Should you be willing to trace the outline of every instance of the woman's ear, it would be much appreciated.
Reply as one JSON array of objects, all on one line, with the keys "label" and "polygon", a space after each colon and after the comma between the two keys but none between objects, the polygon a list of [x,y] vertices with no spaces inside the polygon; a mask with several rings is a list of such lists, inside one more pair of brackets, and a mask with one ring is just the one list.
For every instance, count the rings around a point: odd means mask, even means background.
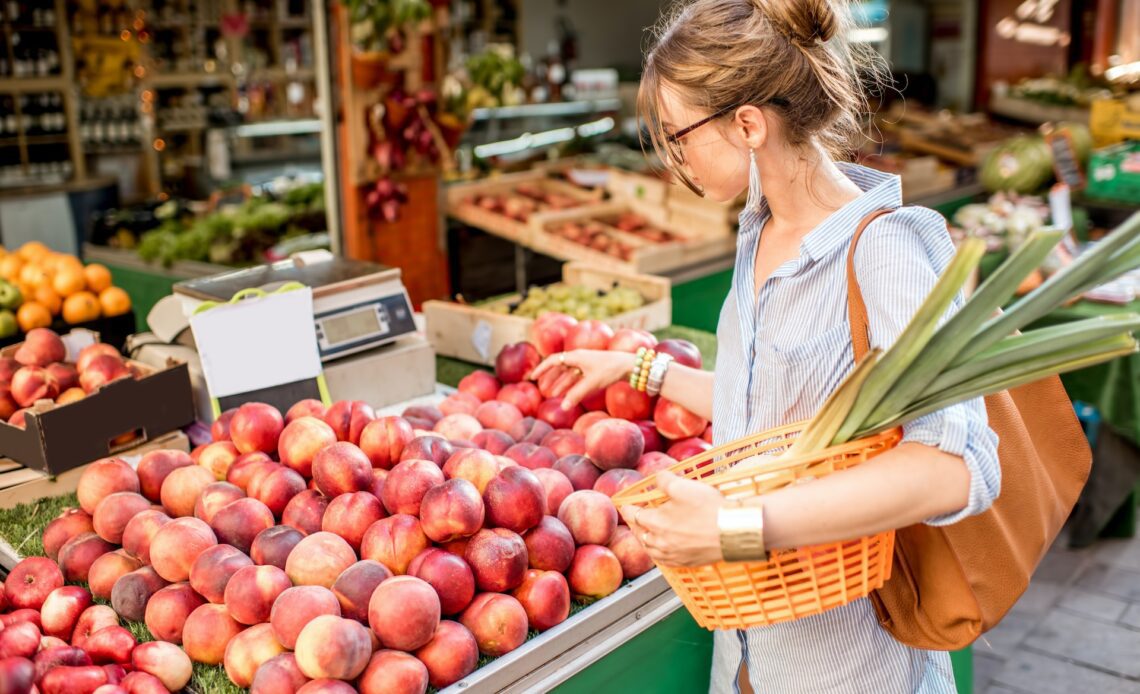
[{"label": "woman's ear", "polygon": [[765,144],[769,134],[769,130],[766,115],[761,109],[751,105],[746,105],[737,109],[734,116],[733,127],[747,148],[751,150],[759,149]]}]

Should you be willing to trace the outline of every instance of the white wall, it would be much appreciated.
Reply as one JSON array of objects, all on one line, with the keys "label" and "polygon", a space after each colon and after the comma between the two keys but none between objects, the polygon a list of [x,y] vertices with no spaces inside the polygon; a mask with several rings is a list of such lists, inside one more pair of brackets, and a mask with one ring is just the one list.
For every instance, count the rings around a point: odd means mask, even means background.
[{"label": "white wall", "polygon": [[556,0],[522,0],[522,46],[536,61],[545,55],[548,42],[557,37],[555,19],[561,13],[569,19],[578,36],[579,59],[577,67],[584,68],[617,66],[639,68],[642,60],[642,48],[646,40],[646,29],[655,23],[660,13],[670,3],[657,0],[564,0],[561,10]]}]

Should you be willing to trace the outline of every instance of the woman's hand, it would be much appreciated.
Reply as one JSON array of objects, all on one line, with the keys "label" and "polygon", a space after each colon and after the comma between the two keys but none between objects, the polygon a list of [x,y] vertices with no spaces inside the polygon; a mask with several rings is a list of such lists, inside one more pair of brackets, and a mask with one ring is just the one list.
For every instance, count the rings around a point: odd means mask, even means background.
[{"label": "woman's hand", "polygon": [[557,394],[565,391],[562,406],[563,410],[570,410],[593,392],[627,378],[634,365],[635,355],[624,352],[588,350],[575,350],[550,355],[527,378],[537,381],[545,376],[554,384],[552,391]]},{"label": "woman's hand", "polygon": [[717,522],[718,511],[724,501],[723,496],[712,486],[699,482],[685,479],[668,472],[657,472],[656,484],[659,489],[671,499],[657,508],[623,507],[622,514],[639,540],[656,563],[674,566],[699,566],[712,564],[723,559],[720,543],[720,534]]}]

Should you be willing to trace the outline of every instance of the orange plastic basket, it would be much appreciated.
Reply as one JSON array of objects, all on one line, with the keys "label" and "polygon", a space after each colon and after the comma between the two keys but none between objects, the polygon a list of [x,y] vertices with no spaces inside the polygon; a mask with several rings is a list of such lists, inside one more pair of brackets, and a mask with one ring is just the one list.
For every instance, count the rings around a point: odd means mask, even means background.
[{"label": "orange plastic basket", "polygon": [[[894,530],[867,537],[797,549],[771,552],[767,562],[720,563],[695,568],[658,566],[697,623],[707,629],[742,629],[788,621],[820,613],[851,602],[882,586],[890,576]],[[854,466],[896,446],[902,433],[897,429],[809,454],[785,459],[774,458],[791,444],[805,423],[799,423],[748,437],[704,452],[673,465],[670,472],[713,485],[728,499],[749,499],[792,484],[809,481]],[[656,487],[652,476],[613,496],[616,506],[656,507],[668,500]]]}]

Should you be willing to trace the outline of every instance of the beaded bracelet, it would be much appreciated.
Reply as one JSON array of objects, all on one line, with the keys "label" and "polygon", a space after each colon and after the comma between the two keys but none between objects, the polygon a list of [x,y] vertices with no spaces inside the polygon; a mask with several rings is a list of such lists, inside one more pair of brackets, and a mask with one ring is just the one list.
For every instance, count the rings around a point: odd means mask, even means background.
[{"label": "beaded bracelet", "polygon": [[656,354],[655,350],[641,347],[636,354],[634,368],[630,375],[629,382],[631,387],[638,391],[645,392],[648,386],[649,372]]},{"label": "beaded bracelet", "polygon": [[660,353],[651,361],[646,391],[650,397],[655,397],[659,395],[662,388],[664,379],[671,362],[674,360],[672,356],[666,353]]}]

